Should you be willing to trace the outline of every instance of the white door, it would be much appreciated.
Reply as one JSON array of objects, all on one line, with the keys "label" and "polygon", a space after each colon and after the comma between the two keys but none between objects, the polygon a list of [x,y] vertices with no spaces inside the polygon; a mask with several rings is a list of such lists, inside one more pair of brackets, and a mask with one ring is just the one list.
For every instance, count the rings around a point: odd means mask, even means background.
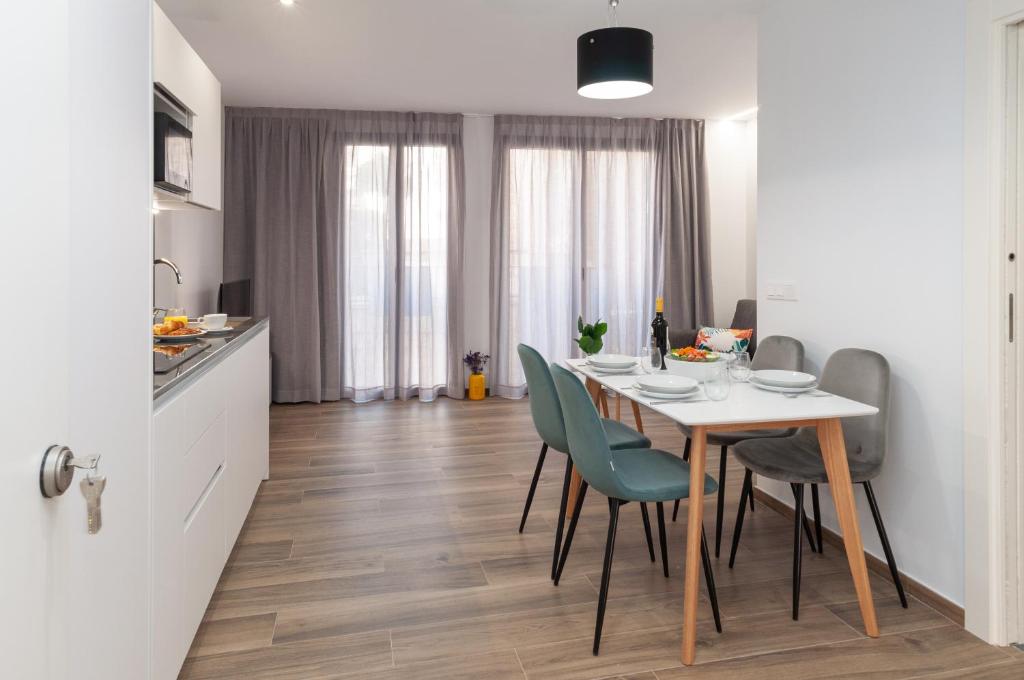
[{"label": "white door", "polygon": [[1004,219],[1005,227],[1003,257],[1006,304],[1004,320],[1004,401],[1005,443],[1008,453],[1005,480],[1008,498],[1015,499],[1016,508],[1008,508],[1005,543],[1008,547],[1007,564],[1016,566],[1015,573],[1007,574],[1006,591],[1008,608],[1013,612],[1006,627],[1009,641],[1024,641],[1024,448],[1024,419],[1019,411],[1024,403],[1024,339],[1021,335],[1021,291],[1018,259],[1024,239],[1024,190],[1021,185],[1024,180],[1024,23],[1007,27],[1006,82],[1006,136],[1004,192]]},{"label": "white door", "polygon": [[[6,3],[0,27],[0,291],[0,531],[0,676],[19,680],[140,679],[148,676],[149,454],[151,371],[147,313],[150,303],[151,239],[149,192],[151,178],[150,2],[139,0],[34,0]],[[107,477],[101,532],[87,534],[85,503],[76,478],[64,496],[44,500],[39,487],[39,466],[46,447],[65,443],[80,455],[101,454],[100,472]]]}]

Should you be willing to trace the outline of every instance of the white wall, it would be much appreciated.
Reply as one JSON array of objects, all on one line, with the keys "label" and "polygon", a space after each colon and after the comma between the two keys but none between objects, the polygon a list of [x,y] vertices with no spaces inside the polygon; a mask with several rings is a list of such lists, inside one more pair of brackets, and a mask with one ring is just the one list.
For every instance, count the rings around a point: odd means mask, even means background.
[{"label": "white wall", "polygon": [[[899,565],[910,576],[956,603],[963,603],[964,530],[962,485],[961,248],[965,235],[963,213],[964,2],[956,0],[861,1],[795,0],[766,4],[759,26],[759,127],[757,256],[760,334],[785,333],[804,340],[811,370],[818,371],[831,351],[855,345],[884,353],[892,367],[892,406],[888,459],[875,487]],[[769,302],[764,298],[765,282],[786,279],[798,283],[799,302]],[[866,548],[877,557],[883,554],[861,491],[856,492]],[[775,483],[761,482],[768,491],[791,502],[789,490]],[[827,525],[836,528],[830,500],[823,507]]]},{"label": "white wall", "polygon": [[713,296],[715,319],[709,321],[726,328],[732,320],[737,299],[753,297],[756,283],[752,264],[756,247],[750,230],[755,217],[750,214],[752,206],[748,198],[752,191],[750,166],[756,165],[756,131],[753,146],[748,128],[757,124],[743,121],[708,121],[705,138],[708,170],[709,204],[709,223]]},{"label": "white wall", "polygon": [[[757,211],[751,197],[756,195],[756,121],[709,121],[706,128],[706,149],[708,164],[710,229],[712,272],[716,323],[726,325],[730,322],[738,299],[753,296],[755,288],[753,227]],[[467,350],[490,351],[489,320],[491,174],[493,149],[493,116],[467,115],[464,119],[464,145],[466,184],[466,215],[464,249],[464,337]]]},{"label": "white wall", "polygon": [[193,317],[216,311],[217,294],[223,271],[223,215],[221,211],[194,209],[186,210],[163,211],[154,217],[154,257],[166,257],[177,264],[182,273],[183,283],[177,286],[172,270],[164,265],[156,267],[154,273],[154,307],[182,307]]}]

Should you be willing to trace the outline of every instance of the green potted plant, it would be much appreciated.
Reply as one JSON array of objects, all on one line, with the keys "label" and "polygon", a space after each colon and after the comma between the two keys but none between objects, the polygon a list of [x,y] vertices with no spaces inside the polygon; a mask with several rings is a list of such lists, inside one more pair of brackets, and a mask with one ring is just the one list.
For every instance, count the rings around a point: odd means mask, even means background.
[{"label": "green potted plant", "polygon": [[584,324],[582,316],[579,316],[577,324],[578,332],[582,335],[575,340],[580,349],[587,355],[599,353],[603,346],[602,336],[607,332],[607,323],[603,322],[599,318],[595,324]]}]

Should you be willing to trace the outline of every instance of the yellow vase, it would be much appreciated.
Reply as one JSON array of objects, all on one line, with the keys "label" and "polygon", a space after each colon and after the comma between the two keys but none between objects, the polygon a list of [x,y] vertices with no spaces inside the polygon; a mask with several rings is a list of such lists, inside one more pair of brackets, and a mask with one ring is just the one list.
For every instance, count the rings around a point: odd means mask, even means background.
[{"label": "yellow vase", "polygon": [[481,400],[485,399],[486,378],[484,374],[480,373],[481,374],[471,374],[468,379],[468,400]]}]

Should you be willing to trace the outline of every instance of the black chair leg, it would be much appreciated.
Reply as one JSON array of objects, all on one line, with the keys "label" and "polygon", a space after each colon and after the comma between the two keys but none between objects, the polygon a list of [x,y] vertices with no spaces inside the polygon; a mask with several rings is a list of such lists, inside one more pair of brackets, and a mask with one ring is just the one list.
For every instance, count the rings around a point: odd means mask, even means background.
[{"label": "black chair leg", "polygon": [[794,523],[794,551],[792,575],[792,620],[798,620],[799,614],[799,603],[801,572],[802,548],[802,540],[801,531],[803,514],[803,484],[795,484],[794,489],[796,505]]},{"label": "black chair leg", "polygon": [[720,549],[723,526],[724,508],[724,493],[727,463],[727,446],[721,446],[719,473],[716,518],[715,551],[716,559],[720,557]]},{"label": "black chair leg", "polygon": [[652,533],[648,510],[646,504],[647,503],[640,503],[641,512],[650,559],[652,563],[656,562],[656,558],[653,544]]},{"label": "black chair leg", "polygon": [[658,525],[659,537],[664,576],[667,578],[669,577],[669,568],[667,550],[667,541],[665,525],[664,505],[661,501],[656,504],[656,510]]},{"label": "black chair leg", "polygon": [[[809,521],[806,516],[806,514],[801,511],[801,519],[802,525],[812,552],[817,552],[814,536]],[[790,484],[795,498],[800,494],[801,508],[803,507],[802,494],[803,484]]]},{"label": "black chair leg", "polygon": [[602,578],[600,590],[593,648],[593,655],[598,656],[609,587],[619,510],[622,501],[608,498],[610,516]]},{"label": "black chair leg", "polygon": [[551,578],[554,579],[560,554],[565,517],[572,471],[573,467],[571,457],[567,455],[567,459],[561,500],[559,513],[556,530],[554,550],[551,571]]},{"label": "black chair leg", "polygon": [[554,586],[558,585],[565,566],[581,511],[588,486],[587,481],[582,481],[576,501],[574,505],[572,518],[570,521],[556,571],[554,577]]},{"label": "black chair leg", "polygon": [[[689,461],[691,446],[691,438],[686,437],[684,446],[683,459],[685,461]],[[672,522],[676,522],[680,506],[680,499],[676,499],[674,503],[672,518]]]},{"label": "black chair leg", "polygon": [[701,532],[701,554],[704,574],[714,618],[716,629],[718,633],[723,632],[715,585],[711,561],[707,545],[706,537],[702,527]]},{"label": "black chair leg", "polygon": [[819,554],[823,554],[823,536],[821,523],[818,484],[812,484],[811,487],[813,513],[814,517],[815,533],[817,544]]},{"label": "black chair leg", "polygon": [[755,508],[754,496],[752,492],[749,497],[749,507],[751,512],[754,512]]},{"label": "black chair leg", "polygon": [[548,448],[547,443],[544,443],[541,448],[528,494],[525,504],[519,528],[519,533],[523,533],[528,514],[531,507]]},{"label": "black chair leg", "polygon": [[890,544],[885,529],[875,496],[870,482],[863,482],[863,484],[874,520],[883,548],[890,571],[892,577],[897,590],[900,601],[903,608],[908,608],[908,603]]},{"label": "black chair leg", "polygon": [[738,547],[747,503],[747,498],[752,495],[752,470],[747,469],[745,473],[737,517],[734,529],[728,567],[733,568]]}]

